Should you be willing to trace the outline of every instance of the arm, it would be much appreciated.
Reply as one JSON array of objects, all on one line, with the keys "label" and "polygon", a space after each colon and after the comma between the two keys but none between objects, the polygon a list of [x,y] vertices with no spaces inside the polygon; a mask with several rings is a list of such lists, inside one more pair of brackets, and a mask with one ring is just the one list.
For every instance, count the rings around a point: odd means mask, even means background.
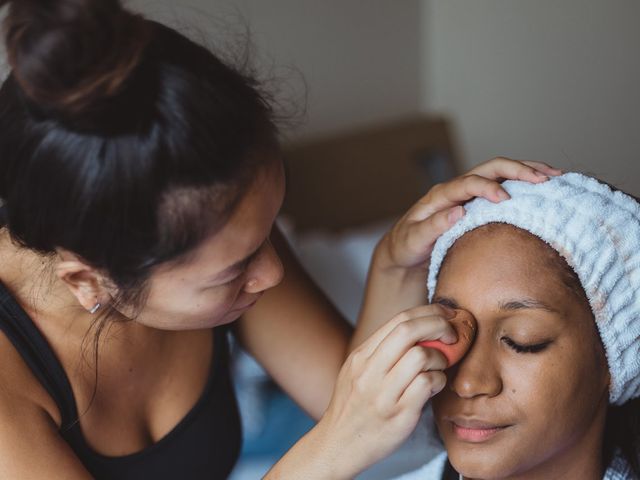
[{"label": "arm", "polygon": [[541,163],[533,162],[524,163],[502,158],[498,158],[480,165],[465,175],[433,188],[386,234],[377,247],[372,260],[362,309],[355,332],[307,275],[294,257],[281,234],[275,228],[272,240],[284,263],[285,277],[281,284],[265,293],[258,303],[236,323],[235,332],[240,342],[295,401],[315,419],[319,419],[329,403],[337,375],[347,355],[382,325],[400,312],[425,303],[427,262],[434,242],[457,218],[454,214],[463,212],[461,204],[478,195],[498,202],[498,191],[504,191],[498,182],[504,177],[538,182],[546,180],[545,176],[540,177],[536,172],[549,175],[561,173]]},{"label": "arm", "polygon": [[460,204],[477,195],[498,201],[497,192],[502,190],[497,180],[502,177],[538,181],[547,180],[535,174],[538,168],[553,174],[561,173],[541,164],[532,164],[536,168],[506,159],[497,159],[477,167],[474,173],[433,189],[382,240],[376,250],[370,271],[364,305],[356,331],[349,344],[350,328],[304,273],[276,231],[274,244],[283,257],[285,279],[282,284],[268,292],[238,324],[237,334],[244,345],[290,395],[319,421],[267,474],[266,480],[309,479],[338,480],[351,478],[395,449],[414,429],[426,401],[444,386],[446,378],[442,370],[447,363],[437,350],[415,346],[421,340],[438,339],[446,343],[456,342],[455,334],[446,318],[451,312],[438,305],[424,305],[427,261],[434,241],[454,220],[448,213],[461,212]]},{"label": "arm", "polygon": [[88,480],[92,478],[66,442],[60,437],[56,423],[44,408],[26,394],[34,388],[23,385],[18,388],[13,385],[17,378],[31,377],[30,371],[20,372],[28,377],[12,375],[5,370],[0,377],[0,451],[0,478],[13,479],[37,479],[66,480]]},{"label": "arm", "polygon": [[390,453],[414,430],[426,401],[441,390],[446,383],[446,376],[442,371],[446,365],[446,358],[437,350],[415,345],[420,339],[436,339],[451,344],[456,338],[448,319],[456,312],[440,305],[427,305],[405,311],[387,322],[349,355],[338,377],[331,403],[322,418],[266,475],[265,480],[290,480],[302,478],[309,480],[344,480],[352,478],[366,468]]},{"label": "arm", "polygon": [[272,241],[283,262],[285,275],[280,285],[266,292],[256,305],[236,323],[235,332],[243,347],[247,349],[285,391],[307,412],[316,420],[320,418],[329,403],[336,379],[347,354],[349,339],[352,333],[352,328],[307,275],[294,257],[281,233],[274,228]]},{"label": "arm", "polygon": [[399,312],[426,303],[427,299],[426,282],[429,258],[436,239],[464,215],[463,204],[475,197],[483,197],[496,203],[509,197],[499,183],[505,179],[516,179],[537,183],[548,180],[548,176],[557,175],[562,172],[539,162],[522,162],[504,158],[497,158],[479,165],[466,174],[434,187],[408,211],[380,241],[374,253],[368,276],[364,300],[355,332],[351,340],[350,350],[362,343],[371,333]]}]

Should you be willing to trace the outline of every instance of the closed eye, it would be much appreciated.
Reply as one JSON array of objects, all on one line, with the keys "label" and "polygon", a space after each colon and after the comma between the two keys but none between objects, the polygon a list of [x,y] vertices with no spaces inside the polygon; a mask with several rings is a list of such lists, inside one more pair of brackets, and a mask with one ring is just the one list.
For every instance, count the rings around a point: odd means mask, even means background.
[{"label": "closed eye", "polygon": [[246,258],[242,261],[233,266],[233,270],[229,272],[229,276],[220,282],[213,285],[215,287],[229,285],[233,283],[242,278],[245,274],[249,266],[260,253],[263,247],[266,242],[265,242],[254,252],[250,256]]},{"label": "closed eye", "polygon": [[218,286],[221,286],[228,285],[233,283],[240,279],[240,278],[244,276],[245,270],[245,268],[244,268],[236,274],[231,278],[225,281]]},{"label": "closed eye", "polygon": [[437,298],[432,302],[435,304],[439,304],[454,309],[458,309],[459,307],[457,303],[453,300],[448,298]]},{"label": "closed eye", "polygon": [[547,346],[551,344],[551,341],[546,341],[541,343],[529,345],[525,345],[519,344],[514,341],[508,337],[502,337],[502,341],[506,344],[512,349],[518,353],[537,353],[542,351],[547,348]]}]

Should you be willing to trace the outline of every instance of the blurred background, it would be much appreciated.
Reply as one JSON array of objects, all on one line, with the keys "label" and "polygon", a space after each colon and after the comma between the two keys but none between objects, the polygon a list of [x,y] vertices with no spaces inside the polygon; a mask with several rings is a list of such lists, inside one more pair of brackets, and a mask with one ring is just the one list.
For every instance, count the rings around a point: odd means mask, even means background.
[{"label": "blurred background", "polygon": [[[251,35],[253,64],[266,79],[286,115],[293,115],[292,128],[285,128],[283,141],[290,172],[289,194],[280,223],[305,266],[347,318],[353,321],[359,308],[369,257],[381,233],[429,187],[496,155],[541,160],[562,168],[586,171],[635,194],[640,194],[640,6],[638,0],[402,0],[349,0],[333,1],[295,0],[133,0],[130,5],[205,42],[219,52],[242,60],[247,28]],[[234,473],[233,480],[257,479],[314,423],[287,399],[250,358],[237,350],[235,366],[239,400],[243,415],[245,442],[242,457]],[[394,455],[362,474],[361,479],[385,479],[423,464],[437,451],[428,410],[415,433]]]},{"label": "blurred background", "polygon": [[175,15],[185,24],[213,31],[212,44],[221,37],[220,25],[230,28],[242,18],[251,29],[257,56],[280,67],[295,67],[304,75],[308,88],[308,113],[306,123],[295,132],[295,138],[307,138],[423,112],[443,113],[452,121],[463,169],[496,155],[545,160],[561,167],[590,171],[627,190],[638,193],[640,128],[640,56],[636,50],[640,42],[640,3],[635,0],[476,0],[404,0],[400,2],[377,0],[311,1],[307,0],[135,0],[128,3],[156,17],[171,20]]},{"label": "blurred background", "polygon": [[[128,5],[177,28],[231,58],[242,59],[247,27],[251,33],[253,63],[267,80],[284,112],[296,119],[283,133],[285,154],[290,170],[290,191],[280,223],[301,260],[347,318],[353,321],[358,311],[368,260],[376,241],[397,216],[431,186],[494,156],[541,160],[561,168],[587,172],[640,196],[640,3],[636,0],[339,0],[131,0]],[[233,480],[257,479],[313,422],[280,392],[256,363],[238,349],[234,368],[244,425],[245,446]],[[395,455],[361,475],[362,479],[384,479],[424,464],[436,450],[428,410],[417,431]]]}]

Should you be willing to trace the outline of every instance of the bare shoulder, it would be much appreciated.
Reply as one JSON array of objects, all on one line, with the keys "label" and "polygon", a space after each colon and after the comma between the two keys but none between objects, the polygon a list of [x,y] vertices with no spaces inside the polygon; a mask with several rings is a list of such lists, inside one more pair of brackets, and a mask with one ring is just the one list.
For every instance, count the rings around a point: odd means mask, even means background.
[{"label": "bare shoulder", "polygon": [[0,366],[0,399],[1,403],[15,402],[26,407],[30,405],[36,406],[48,414],[56,424],[60,425],[61,420],[59,411],[55,403],[46,390],[41,384],[4,332],[0,331]]},{"label": "bare shoulder", "polygon": [[60,419],[60,415],[55,403],[38,381],[4,333],[0,332],[0,418],[0,478],[66,478],[75,480],[91,478],[70,448],[58,433]]}]

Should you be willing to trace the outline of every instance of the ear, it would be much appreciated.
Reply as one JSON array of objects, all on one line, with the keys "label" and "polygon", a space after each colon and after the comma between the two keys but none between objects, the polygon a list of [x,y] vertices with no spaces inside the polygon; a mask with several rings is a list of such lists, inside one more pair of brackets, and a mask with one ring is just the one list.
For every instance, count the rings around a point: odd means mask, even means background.
[{"label": "ear", "polygon": [[94,268],[83,261],[78,256],[71,252],[59,248],[58,253],[60,260],[55,268],[55,272],[58,278],[64,282],[83,308],[90,312],[97,304],[104,305],[108,304],[111,299],[110,291],[105,287],[106,281],[104,276]]}]

